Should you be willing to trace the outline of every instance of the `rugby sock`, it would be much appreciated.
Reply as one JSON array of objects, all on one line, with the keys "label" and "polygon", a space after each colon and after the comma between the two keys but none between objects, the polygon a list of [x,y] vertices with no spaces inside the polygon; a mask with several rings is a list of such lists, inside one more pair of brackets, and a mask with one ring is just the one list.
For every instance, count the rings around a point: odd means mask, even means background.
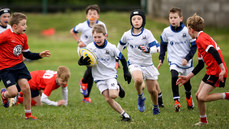
[{"label": "rugby sock", "polygon": [[223,99],[225,99],[229,100],[229,92],[225,92],[224,94],[223,92]]},{"label": "rugby sock", "polygon": [[31,110],[26,110],[25,108],[25,116],[27,117],[31,116]]},{"label": "rugby sock", "polygon": [[36,105],[36,100],[35,102],[32,98],[31,101],[31,105],[34,106]]},{"label": "rugby sock", "polygon": [[154,105],[153,103],[153,108],[159,108],[159,105]]},{"label": "rugby sock", "polygon": [[3,91],[1,95],[3,99],[6,99],[5,95],[6,91],[4,93]]},{"label": "rugby sock", "polygon": [[142,94],[137,96],[139,96],[139,98],[143,99],[144,97],[143,92]]},{"label": "rugby sock", "polygon": [[23,97],[19,97],[18,100],[19,103],[23,104]]},{"label": "rugby sock", "polygon": [[161,91],[158,95],[158,98],[162,98],[162,93]]},{"label": "rugby sock", "polygon": [[23,93],[21,92],[19,92],[20,96],[23,97]]},{"label": "rugby sock", "polygon": [[186,98],[189,99],[190,99],[191,95],[191,92],[190,91],[186,91],[185,94],[186,94]]},{"label": "rugby sock", "polygon": [[205,115],[200,115],[200,121],[203,123],[208,123],[207,120],[207,116]]}]

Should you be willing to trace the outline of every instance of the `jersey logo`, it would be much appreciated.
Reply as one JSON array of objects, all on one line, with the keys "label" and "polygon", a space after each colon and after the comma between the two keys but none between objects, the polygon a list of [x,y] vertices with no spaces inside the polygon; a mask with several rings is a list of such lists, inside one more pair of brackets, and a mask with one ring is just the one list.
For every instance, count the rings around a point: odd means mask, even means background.
[{"label": "jersey logo", "polygon": [[146,36],[142,36],[144,37],[141,39],[146,40]]},{"label": "jersey logo", "polygon": [[107,51],[104,53],[109,55],[109,51],[107,50],[105,50]]},{"label": "jersey logo", "polygon": [[86,34],[85,36],[86,40],[88,37]]},{"label": "jersey logo", "polygon": [[15,46],[13,50],[13,54],[18,57],[21,53],[22,51],[22,46],[20,45],[16,45],[18,46]]},{"label": "jersey logo", "polygon": [[185,38],[187,36],[186,33],[183,33],[183,38]]},{"label": "jersey logo", "polygon": [[174,44],[172,40],[170,43],[172,46]]}]

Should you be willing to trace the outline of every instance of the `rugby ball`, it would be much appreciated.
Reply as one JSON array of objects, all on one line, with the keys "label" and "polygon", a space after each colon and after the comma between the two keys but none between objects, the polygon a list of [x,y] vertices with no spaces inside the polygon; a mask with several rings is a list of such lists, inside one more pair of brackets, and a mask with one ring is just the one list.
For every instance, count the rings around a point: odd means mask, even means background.
[{"label": "rugby ball", "polygon": [[87,65],[91,67],[98,65],[97,64],[97,58],[95,54],[93,52],[86,48],[81,48],[80,51],[80,57],[83,56],[83,58],[89,57],[91,61],[90,65]]}]

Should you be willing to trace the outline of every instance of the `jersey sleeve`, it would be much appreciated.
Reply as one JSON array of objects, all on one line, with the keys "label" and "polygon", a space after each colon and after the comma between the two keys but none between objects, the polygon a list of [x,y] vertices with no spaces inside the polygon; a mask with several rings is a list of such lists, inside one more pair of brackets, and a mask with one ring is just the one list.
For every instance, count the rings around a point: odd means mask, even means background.
[{"label": "jersey sleeve", "polygon": [[164,29],[160,37],[161,39],[161,43],[163,44],[167,44],[168,42],[167,36],[165,32],[165,31]]},{"label": "jersey sleeve", "polygon": [[0,44],[1,44],[7,41],[8,37],[7,31],[3,31],[5,32],[0,33]]},{"label": "jersey sleeve", "polygon": [[148,31],[148,44],[149,42],[148,47],[150,47],[150,48],[155,46],[158,47],[160,46],[158,42],[153,35],[151,31]]},{"label": "jersey sleeve", "polygon": [[82,26],[81,28],[82,24],[83,23],[80,23],[73,28],[73,32],[76,33],[82,32]]}]

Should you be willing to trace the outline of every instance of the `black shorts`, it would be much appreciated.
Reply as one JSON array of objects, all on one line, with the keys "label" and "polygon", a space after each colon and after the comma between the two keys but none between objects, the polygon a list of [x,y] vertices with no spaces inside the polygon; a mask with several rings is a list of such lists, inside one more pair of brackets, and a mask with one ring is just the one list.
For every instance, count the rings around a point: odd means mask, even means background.
[{"label": "black shorts", "polygon": [[7,69],[0,70],[0,77],[2,80],[6,88],[7,88],[13,85],[16,85],[18,80],[24,78],[28,80],[32,79],[31,78],[30,72],[28,70],[23,62],[21,63],[16,65],[10,68],[5,68]]},{"label": "black shorts", "polygon": [[224,78],[224,82],[222,82],[218,79],[220,78],[213,75],[207,75],[206,73],[202,80],[204,82],[214,87],[224,87],[226,82],[226,78]]},{"label": "black shorts", "polygon": [[39,96],[40,94],[39,90],[34,90],[30,88],[31,92],[31,98],[33,98]]}]

